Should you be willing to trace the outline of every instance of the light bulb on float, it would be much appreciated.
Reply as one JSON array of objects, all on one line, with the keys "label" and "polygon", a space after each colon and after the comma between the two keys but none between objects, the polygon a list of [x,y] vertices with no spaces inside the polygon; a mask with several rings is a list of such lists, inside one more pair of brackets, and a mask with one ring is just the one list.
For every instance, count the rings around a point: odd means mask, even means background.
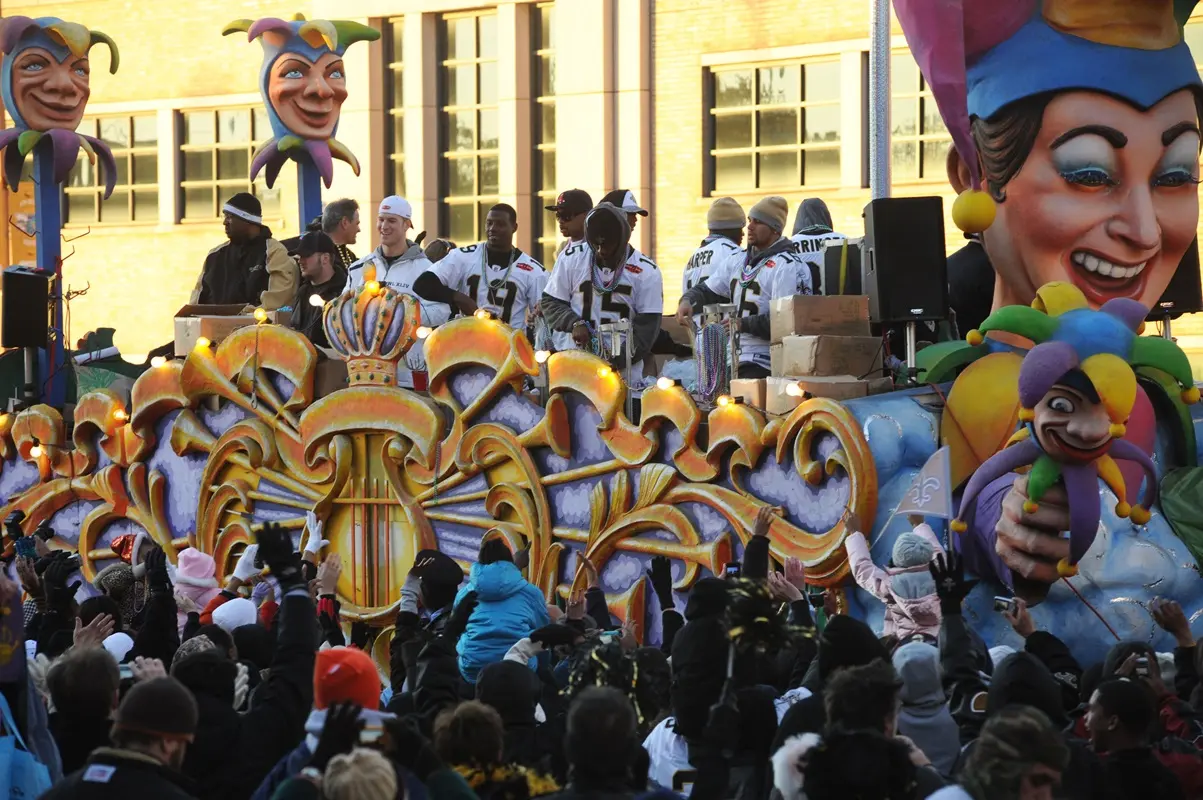
[{"label": "light bulb on float", "polygon": [[478,319],[485,320],[489,320],[493,319],[492,313],[486,309],[478,308],[474,315]]},{"label": "light bulb on float", "polygon": [[43,454],[43,449],[40,444],[35,443],[30,449],[29,453],[32,458],[40,458]]},{"label": "light bulb on float", "polygon": [[798,383],[794,382],[789,384],[785,387],[786,394],[792,397],[801,397],[804,393],[804,391]]},{"label": "light bulb on float", "polygon": [[116,409],[113,413],[113,417],[117,422],[122,423],[128,420],[128,416],[127,412],[123,409]]},{"label": "light bulb on float", "polygon": [[320,295],[315,293],[310,296],[309,304],[314,307],[321,308],[325,306],[325,302]]},{"label": "light bulb on float", "polygon": [[207,337],[201,336],[196,341],[195,345],[195,349],[200,350],[207,350],[211,345],[211,341]]},{"label": "light bulb on float", "polygon": [[154,368],[158,368],[163,366],[167,363],[167,359],[163,356],[156,356],[151,359],[151,366]]},{"label": "light bulb on float", "polygon": [[253,316],[257,323],[261,324],[267,321],[268,317],[268,312],[261,307],[254,309]]},{"label": "light bulb on float", "polygon": [[656,383],[657,388],[664,390],[669,390],[677,385],[677,381],[667,377],[659,377]]},{"label": "light bulb on float", "polygon": [[369,293],[373,295],[379,293],[380,289],[380,285],[377,281],[373,280],[365,281],[365,290]]},{"label": "light bulb on float", "polygon": [[423,340],[430,336],[432,332],[431,328],[427,326],[420,326],[416,331],[417,338]]},{"label": "light bulb on float", "polygon": [[613,374],[613,370],[607,366],[603,366],[597,369],[597,377],[604,379],[609,378]]},{"label": "light bulb on float", "polygon": [[547,350],[537,350],[534,355],[536,362],[540,364],[546,363],[550,357],[551,352]]}]

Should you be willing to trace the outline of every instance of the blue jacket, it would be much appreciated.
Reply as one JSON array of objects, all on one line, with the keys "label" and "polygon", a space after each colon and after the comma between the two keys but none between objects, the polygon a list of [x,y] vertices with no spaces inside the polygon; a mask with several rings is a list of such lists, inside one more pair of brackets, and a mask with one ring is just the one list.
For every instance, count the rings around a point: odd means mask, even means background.
[{"label": "blue jacket", "polygon": [[455,600],[456,606],[469,591],[476,591],[479,603],[457,645],[459,669],[463,678],[470,684],[475,684],[479,671],[489,664],[501,661],[512,646],[533,631],[550,623],[545,598],[538,588],[526,581],[517,567],[512,562],[501,561],[486,565],[473,564],[468,581],[459,591]]}]

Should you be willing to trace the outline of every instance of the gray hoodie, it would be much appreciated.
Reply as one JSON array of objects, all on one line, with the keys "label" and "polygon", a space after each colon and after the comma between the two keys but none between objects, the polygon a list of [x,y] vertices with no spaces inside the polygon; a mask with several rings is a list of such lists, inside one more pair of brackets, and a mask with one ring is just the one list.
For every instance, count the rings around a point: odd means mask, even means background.
[{"label": "gray hoodie", "polygon": [[931,761],[934,768],[944,777],[950,776],[960,751],[960,741],[958,727],[949,710],[942,683],[937,647],[921,642],[911,642],[897,649],[893,656],[893,664],[903,683],[900,695],[902,703],[898,721],[898,732],[912,740]]}]

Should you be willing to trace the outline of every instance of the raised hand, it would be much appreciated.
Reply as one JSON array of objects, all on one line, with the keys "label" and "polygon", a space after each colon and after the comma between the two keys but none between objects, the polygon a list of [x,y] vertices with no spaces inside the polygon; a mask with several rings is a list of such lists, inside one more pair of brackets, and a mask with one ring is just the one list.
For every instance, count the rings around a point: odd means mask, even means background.
[{"label": "raised hand", "polygon": [[587,585],[589,589],[600,587],[600,578],[598,570],[594,563],[582,553],[578,557],[579,561],[585,572]]},{"label": "raised hand", "polygon": [[761,507],[758,511],[752,533],[753,537],[767,537],[772,522],[776,515],[774,508],[766,505]]},{"label": "raised hand", "polygon": [[100,647],[105,639],[114,632],[115,624],[114,620],[109,614],[100,614],[85,626],[80,619],[76,617],[73,639],[73,646],[79,649],[87,649]]},{"label": "raised hand", "polygon": [[164,677],[167,677],[167,672],[162,661],[157,659],[138,656],[129,664],[134,680],[138,682]]},{"label": "raised hand", "polygon": [[301,571],[299,560],[293,546],[292,538],[288,531],[279,525],[269,522],[257,534],[258,551],[263,563],[270,568],[272,573],[282,584],[295,582],[300,579]]},{"label": "raised hand", "polygon": [[337,554],[331,552],[320,564],[317,577],[319,589],[319,595],[335,595],[343,566],[341,560]]},{"label": "raised hand", "polygon": [[358,743],[360,734],[364,727],[364,721],[360,719],[361,707],[352,703],[332,705],[327,711],[326,719],[309,765],[323,771],[331,759],[337,755],[349,753]]},{"label": "raised hand", "polygon": [[579,632],[565,625],[559,624],[551,624],[538,629],[532,632],[529,637],[532,642],[543,645],[544,649],[548,649],[563,645],[572,645],[582,638]]},{"label": "raised hand", "polygon": [[305,554],[316,560],[322,548],[328,546],[330,542],[322,538],[323,524],[317,517],[315,512],[311,510],[306,512],[306,524],[307,538],[304,550]]},{"label": "raised hand", "polygon": [[233,578],[240,583],[248,583],[261,572],[260,568],[256,566],[257,557],[259,546],[255,543],[245,548],[235,566]]},{"label": "raised hand", "polygon": [[768,573],[768,580],[769,588],[774,597],[780,601],[792,603],[803,598],[802,591],[792,584],[782,573],[774,572]]},{"label": "raised hand", "polygon": [[152,546],[148,551],[144,562],[146,566],[148,583],[152,591],[171,592],[172,586],[167,566],[167,555],[159,546]]},{"label": "raised hand", "polygon": [[1173,600],[1157,597],[1150,603],[1150,610],[1157,625],[1174,636],[1179,647],[1193,647],[1195,643],[1188,619],[1179,603]]},{"label": "raised hand", "polygon": [[656,556],[651,559],[650,568],[647,573],[654,591],[660,603],[662,610],[668,610],[674,607],[673,593],[672,589],[673,585],[671,565],[671,560],[664,556]]},{"label": "raised hand", "polygon": [[794,586],[801,592],[805,592],[806,588],[806,578],[805,567],[800,559],[791,556],[787,558],[784,565],[785,569],[784,574],[785,580]]},{"label": "raised hand", "polygon": [[929,565],[929,571],[934,579],[943,614],[961,614],[961,605],[976,583],[964,579],[962,558],[955,551],[944,554],[937,554],[935,558]]},{"label": "raised hand", "polygon": [[1016,598],[1012,611],[1003,612],[1002,615],[1016,632],[1025,639],[1035,632],[1035,625],[1030,614],[1026,601],[1021,598]]}]

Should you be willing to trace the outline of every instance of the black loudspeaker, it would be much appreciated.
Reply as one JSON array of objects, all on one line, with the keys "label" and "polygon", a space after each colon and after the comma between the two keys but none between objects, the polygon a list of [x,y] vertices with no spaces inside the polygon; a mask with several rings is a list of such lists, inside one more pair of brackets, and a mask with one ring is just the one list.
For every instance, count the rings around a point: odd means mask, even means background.
[{"label": "black loudspeaker", "polygon": [[940,197],[914,198],[885,198],[871,201],[865,208],[865,234],[862,254],[863,290],[869,296],[870,321],[884,323],[947,319],[949,309],[943,203]]},{"label": "black loudspeaker", "polygon": [[862,251],[863,239],[848,239],[825,242],[823,246],[823,262],[819,287],[815,292],[827,295],[862,295]]},{"label": "black loudspeaker", "polygon": [[20,266],[11,266],[4,269],[2,281],[2,304],[0,308],[0,345],[6,348],[25,347],[46,347],[48,343],[48,332],[50,324],[49,309],[50,288],[53,275],[38,270]]},{"label": "black loudspeaker", "polygon": [[1151,309],[1147,320],[1152,321],[1174,320],[1182,314],[1203,312],[1203,287],[1200,272],[1199,242],[1197,237],[1184,255],[1174,275],[1158,301]]}]

